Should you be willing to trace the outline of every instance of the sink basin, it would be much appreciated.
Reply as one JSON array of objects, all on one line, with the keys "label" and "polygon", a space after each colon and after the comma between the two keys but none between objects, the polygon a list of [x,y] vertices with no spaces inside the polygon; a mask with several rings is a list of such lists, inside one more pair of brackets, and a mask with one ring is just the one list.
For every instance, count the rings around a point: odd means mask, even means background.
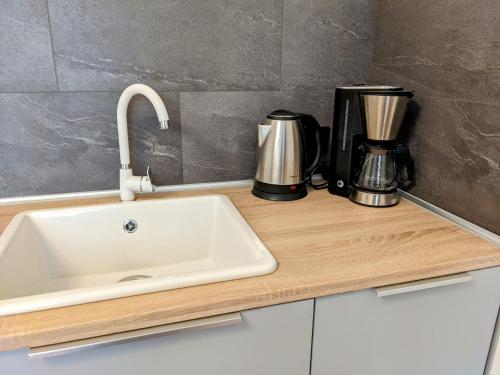
[{"label": "sink basin", "polygon": [[271,273],[276,269],[276,261],[230,200],[221,194],[201,196],[55,209],[27,211],[15,216],[0,238],[0,316],[78,304],[209,283],[249,277]]}]

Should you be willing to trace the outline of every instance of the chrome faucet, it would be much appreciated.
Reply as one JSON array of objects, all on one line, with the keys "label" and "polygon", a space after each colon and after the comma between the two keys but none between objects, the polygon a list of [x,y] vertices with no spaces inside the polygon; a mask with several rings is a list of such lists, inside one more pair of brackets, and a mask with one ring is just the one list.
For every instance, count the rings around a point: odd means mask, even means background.
[{"label": "chrome faucet", "polygon": [[169,120],[169,116],[165,106],[161,98],[153,89],[146,85],[142,84],[133,84],[126,88],[121,95],[118,102],[117,111],[117,118],[120,158],[120,197],[121,201],[133,201],[135,198],[135,193],[142,192],[154,192],[155,186],[152,181],[152,175],[151,168],[147,166],[147,176],[134,176],[130,164],[130,157],[128,137],[127,112],[130,101],[135,95],[140,94],[145,96],[153,105],[159,120],[160,129],[168,129]]}]

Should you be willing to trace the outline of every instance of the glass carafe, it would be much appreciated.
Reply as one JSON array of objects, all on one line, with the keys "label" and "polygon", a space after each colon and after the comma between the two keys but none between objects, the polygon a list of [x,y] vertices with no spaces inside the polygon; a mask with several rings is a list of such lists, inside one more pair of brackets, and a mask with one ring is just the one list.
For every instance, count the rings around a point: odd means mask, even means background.
[{"label": "glass carafe", "polygon": [[363,153],[360,165],[356,171],[353,183],[354,187],[363,190],[378,192],[387,192],[395,190],[398,186],[396,165],[393,153],[393,149],[389,148],[385,148],[367,144],[363,144]]}]

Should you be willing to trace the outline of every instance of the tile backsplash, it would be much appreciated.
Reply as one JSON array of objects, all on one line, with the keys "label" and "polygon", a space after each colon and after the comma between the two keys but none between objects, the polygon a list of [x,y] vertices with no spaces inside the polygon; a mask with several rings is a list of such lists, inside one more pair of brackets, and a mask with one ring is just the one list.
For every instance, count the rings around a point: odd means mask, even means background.
[{"label": "tile backsplash", "polygon": [[118,188],[119,159],[116,124],[116,105],[121,91],[130,84],[140,82],[150,85],[162,95],[172,119],[171,129],[160,131],[152,106],[143,98],[137,97],[129,111],[129,123],[132,163],[136,173],[144,173],[148,163],[161,184],[170,184],[250,178],[254,175],[257,140],[256,126],[268,112],[281,107],[314,114],[323,126],[331,126],[334,88],[338,85],[366,81],[371,56],[375,2],[371,0],[195,0],[183,1],[161,0],[3,0],[0,18],[0,158],[0,197]]},{"label": "tile backsplash", "polygon": [[131,83],[147,83],[162,95],[172,119],[171,128],[161,132],[152,106],[143,98],[137,96],[129,110],[129,127],[133,168],[139,175],[150,165],[161,185],[252,178],[255,168],[256,126],[268,112],[281,107],[314,114],[322,126],[331,126],[335,86],[367,81],[401,85],[416,91],[419,114],[409,142],[416,161],[417,182],[410,193],[500,234],[500,163],[500,104],[500,32],[498,0],[433,1],[429,0],[177,0],[2,0],[0,22],[0,197],[96,190],[117,188],[119,160],[115,109],[121,91]]},{"label": "tile backsplash", "polygon": [[313,113],[319,122],[327,126],[332,122],[332,113],[333,93],[329,91],[249,91],[245,92],[181,92],[182,122],[182,133],[183,165],[184,181],[188,183],[216,180],[229,180],[253,178],[255,171],[257,137],[256,124],[263,121],[263,114],[269,113],[276,108],[292,108],[296,111],[308,113]]},{"label": "tile backsplash", "polygon": [[370,68],[369,76],[372,81],[395,81],[417,92],[415,100],[420,108],[419,115],[412,131],[410,147],[416,162],[416,184],[409,192],[427,201],[490,230],[500,234],[500,49],[500,2],[496,0],[465,0],[461,1],[445,0],[378,0],[373,62]]}]

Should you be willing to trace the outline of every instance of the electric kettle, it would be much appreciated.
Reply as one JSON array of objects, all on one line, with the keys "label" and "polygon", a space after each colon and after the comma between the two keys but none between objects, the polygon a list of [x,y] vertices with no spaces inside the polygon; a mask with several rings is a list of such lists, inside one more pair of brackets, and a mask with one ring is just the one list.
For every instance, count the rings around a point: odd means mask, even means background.
[{"label": "electric kettle", "polygon": [[320,126],[314,117],[308,114],[295,113],[284,110],[278,110],[267,115],[265,123],[258,126],[258,159],[255,180],[252,193],[259,198],[277,201],[288,201],[302,198],[307,195],[307,184],[319,163],[321,154],[320,143]]}]

